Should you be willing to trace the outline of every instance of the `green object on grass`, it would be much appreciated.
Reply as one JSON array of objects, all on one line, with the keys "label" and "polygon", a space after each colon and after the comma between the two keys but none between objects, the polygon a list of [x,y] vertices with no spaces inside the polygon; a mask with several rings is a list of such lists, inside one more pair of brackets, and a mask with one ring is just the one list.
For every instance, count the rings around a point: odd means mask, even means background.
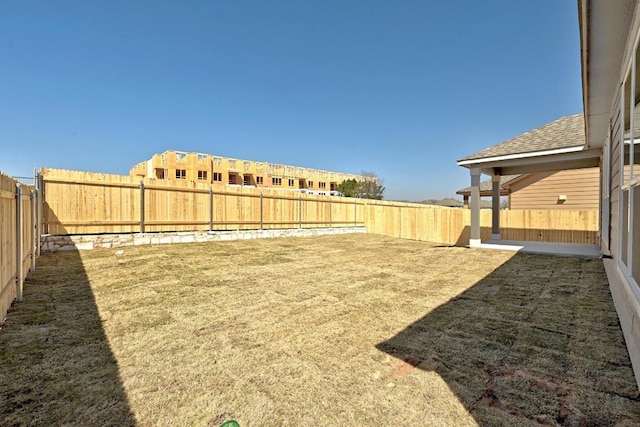
[{"label": "green object on grass", "polygon": [[240,427],[239,423],[237,421],[233,420],[227,420],[229,421],[225,421],[220,427]]}]

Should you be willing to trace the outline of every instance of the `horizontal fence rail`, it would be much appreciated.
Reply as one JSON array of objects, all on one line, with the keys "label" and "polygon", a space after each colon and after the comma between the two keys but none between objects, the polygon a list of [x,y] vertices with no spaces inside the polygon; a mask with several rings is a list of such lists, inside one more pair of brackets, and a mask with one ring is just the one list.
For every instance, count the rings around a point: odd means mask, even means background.
[{"label": "horizontal fence rail", "polygon": [[303,194],[279,190],[244,187],[218,187],[190,182],[167,182],[150,179],[137,180],[122,176],[50,169],[42,169],[44,205],[43,225],[45,234],[87,234],[102,233],[260,229],[277,228],[305,228],[365,226],[360,200]]},{"label": "horizontal fence rail", "polygon": [[[139,179],[125,176],[53,169],[42,169],[43,218],[42,222],[43,232],[50,234],[83,234],[175,231],[337,227],[365,226],[368,232],[388,236],[456,245],[468,245],[470,233],[470,210],[410,203],[360,199],[303,194],[292,191],[250,187],[216,186],[192,182]],[[549,242],[597,244],[598,240],[598,211],[524,210],[501,211],[501,234],[503,239]],[[481,210],[481,239],[488,240],[491,235],[491,210]]]},{"label": "horizontal fence rail", "polygon": [[16,180],[0,172],[0,313],[0,324],[2,324],[11,305],[16,300],[22,300],[24,280],[28,272],[35,269],[35,260],[39,250],[38,223],[38,196],[35,186],[23,184]]}]

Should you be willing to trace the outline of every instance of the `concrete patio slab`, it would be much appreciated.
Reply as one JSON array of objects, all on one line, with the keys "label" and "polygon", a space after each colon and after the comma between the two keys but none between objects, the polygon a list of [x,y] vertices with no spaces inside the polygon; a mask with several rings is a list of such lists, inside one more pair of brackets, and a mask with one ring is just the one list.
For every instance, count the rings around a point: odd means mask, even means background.
[{"label": "concrete patio slab", "polygon": [[546,254],[562,256],[574,256],[590,258],[598,258],[601,254],[599,245],[579,244],[551,243],[543,242],[512,241],[506,240],[489,240],[489,241],[472,247],[486,249],[512,251],[525,253]]}]

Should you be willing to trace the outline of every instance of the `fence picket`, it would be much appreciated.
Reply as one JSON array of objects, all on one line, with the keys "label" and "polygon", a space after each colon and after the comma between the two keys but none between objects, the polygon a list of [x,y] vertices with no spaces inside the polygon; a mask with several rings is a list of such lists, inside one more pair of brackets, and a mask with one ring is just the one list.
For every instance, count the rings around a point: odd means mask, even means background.
[{"label": "fence picket", "polygon": [[[42,169],[45,212],[42,221],[54,234],[106,233],[123,233],[136,231],[133,224],[138,224],[146,231],[177,231],[181,230],[299,228],[365,226],[368,232],[395,237],[457,245],[468,244],[470,218],[469,209],[450,208],[403,202],[355,199],[295,193],[290,191],[265,188],[212,186],[208,184],[145,179],[140,182],[126,176],[84,173],[53,169]],[[598,243],[598,211],[506,210],[501,212],[501,235],[504,240],[530,240],[569,243]],[[481,210],[481,238],[488,239],[491,233],[491,210]],[[102,195],[103,209],[96,209],[93,195],[98,190]],[[353,213],[347,208],[353,204]]]}]

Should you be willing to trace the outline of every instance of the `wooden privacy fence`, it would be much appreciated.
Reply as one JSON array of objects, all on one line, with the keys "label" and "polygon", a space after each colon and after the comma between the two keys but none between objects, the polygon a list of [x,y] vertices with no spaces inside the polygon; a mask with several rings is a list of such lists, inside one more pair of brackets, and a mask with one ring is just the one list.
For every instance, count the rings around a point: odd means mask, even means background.
[{"label": "wooden privacy fence", "polygon": [[364,226],[364,213],[361,200],[304,194],[298,192],[247,187],[214,186],[194,182],[168,181],[149,179],[138,180],[125,176],[47,169],[41,169],[41,176],[44,202],[43,209],[44,234],[78,234],[204,230],[224,230]]},{"label": "wooden privacy fence", "polygon": [[[43,225],[45,234],[83,234],[207,230],[223,230],[365,226],[368,232],[395,237],[466,246],[470,233],[470,210],[440,207],[420,204],[310,195],[292,191],[247,187],[215,186],[193,182],[140,179],[124,176],[42,168],[40,181],[43,194]],[[504,240],[525,240],[570,243],[598,243],[598,216],[596,211],[523,210],[519,211],[501,211],[501,233]],[[481,213],[481,238],[487,241],[490,237],[491,212],[484,209]]]},{"label": "wooden privacy fence", "polygon": [[38,213],[37,193],[34,186],[22,184],[10,177],[0,173],[0,311],[0,324],[4,321],[7,311],[15,299],[22,300],[24,279],[27,273],[35,268],[35,261],[39,251],[37,223]]},{"label": "wooden privacy fence", "polygon": [[[463,246],[469,244],[471,212],[466,209],[426,206],[421,204],[376,201],[370,202],[365,205],[365,223],[368,232],[395,237]],[[503,240],[529,241],[584,244],[599,244],[599,218],[598,211],[592,210],[500,210],[500,233]],[[492,211],[484,208],[480,213],[481,240],[486,241],[491,239]]]}]

